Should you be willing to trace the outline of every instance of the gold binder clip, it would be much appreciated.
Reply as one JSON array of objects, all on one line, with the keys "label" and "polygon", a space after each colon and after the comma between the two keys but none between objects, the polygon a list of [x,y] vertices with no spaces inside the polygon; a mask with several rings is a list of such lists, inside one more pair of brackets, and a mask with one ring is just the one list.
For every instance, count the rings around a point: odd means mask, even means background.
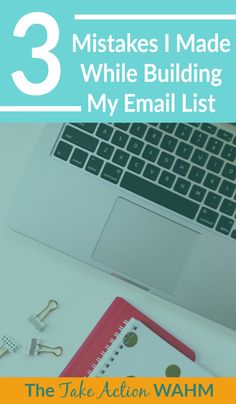
[{"label": "gold binder clip", "polygon": [[54,300],[49,300],[48,304],[39,314],[30,316],[29,321],[38,331],[42,331],[46,326],[46,323],[45,325],[44,320],[49,314],[49,313],[57,309],[58,307],[58,303]]},{"label": "gold binder clip", "polygon": [[63,352],[63,350],[61,346],[56,347],[54,348],[44,345],[39,341],[37,339],[33,338],[31,341],[30,349],[29,351],[29,355],[32,356],[38,355],[44,353],[52,354],[57,357],[61,356]]}]

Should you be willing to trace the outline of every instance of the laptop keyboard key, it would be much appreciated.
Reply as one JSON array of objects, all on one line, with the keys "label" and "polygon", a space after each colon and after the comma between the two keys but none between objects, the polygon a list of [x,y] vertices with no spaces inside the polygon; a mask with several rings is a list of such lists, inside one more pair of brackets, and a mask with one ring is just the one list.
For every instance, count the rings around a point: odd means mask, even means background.
[{"label": "laptop keyboard key", "polygon": [[231,142],[229,141],[231,141],[233,137],[233,133],[232,135],[231,133],[221,129],[219,129],[217,133],[217,137],[225,141]]},{"label": "laptop keyboard key", "polygon": [[96,136],[103,139],[104,140],[109,141],[113,132],[113,128],[112,127],[105,124],[99,124],[99,126],[96,132]]},{"label": "laptop keyboard key", "polygon": [[160,124],[160,129],[171,134],[172,133],[173,133],[177,125],[176,123],[164,123]]},{"label": "laptop keyboard key", "polygon": [[222,175],[227,178],[233,181],[235,181],[236,179],[236,166],[229,163],[226,163],[226,164],[223,170]]},{"label": "laptop keyboard key", "polygon": [[224,163],[224,161],[216,157],[212,156],[211,156],[208,162],[207,167],[210,171],[212,171],[216,173],[219,173],[221,170]]},{"label": "laptop keyboard key", "polygon": [[153,181],[157,181],[156,180],[160,172],[160,168],[158,168],[158,167],[148,163],[145,168],[143,175],[145,177]]},{"label": "laptop keyboard key", "polygon": [[124,151],[117,149],[113,157],[113,162],[123,167],[125,167],[129,159],[130,155]]},{"label": "laptop keyboard key", "polygon": [[200,149],[196,149],[193,154],[192,158],[191,159],[192,162],[200,166],[204,166],[207,160],[208,156],[208,154],[201,150]]},{"label": "laptop keyboard key", "polygon": [[173,155],[163,152],[162,152],[158,160],[158,165],[159,165],[167,169],[170,169],[173,164],[174,160],[175,159]]},{"label": "laptop keyboard key", "polygon": [[223,234],[228,235],[230,232],[233,226],[234,222],[235,221],[225,216],[221,216],[218,223],[215,229]]},{"label": "laptop keyboard key", "polygon": [[194,200],[198,202],[201,202],[203,199],[206,193],[206,189],[203,188],[197,185],[193,185],[190,192],[189,197]]},{"label": "laptop keyboard key", "polygon": [[228,199],[224,199],[220,207],[220,211],[225,214],[230,216],[234,215],[234,214],[236,207],[236,202],[232,201]]},{"label": "laptop keyboard key", "polygon": [[174,189],[175,191],[184,195],[186,195],[188,192],[191,185],[192,184],[188,181],[182,178],[178,178],[174,187]]},{"label": "laptop keyboard key", "polygon": [[233,183],[226,180],[223,180],[223,181],[219,189],[219,192],[223,195],[228,197],[232,197],[233,193],[234,195],[235,188],[235,184],[233,184]]},{"label": "laptop keyboard key", "polygon": [[98,175],[100,172],[103,164],[103,160],[97,157],[93,156],[90,157],[85,169],[89,172],[95,175]]},{"label": "laptop keyboard key", "polygon": [[216,126],[209,123],[203,123],[202,122],[201,129],[210,134],[211,134],[211,135],[216,133],[217,129],[217,127]]},{"label": "laptop keyboard key", "polygon": [[217,194],[214,193],[210,191],[208,193],[204,202],[204,204],[214,209],[217,209],[219,205],[222,198]]},{"label": "laptop keyboard key", "polygon": [[165,135],[161,143],[160,147],[170,152],[173,152],[175,149],[177,144],[177,140],[175,138],[168,135]]},{"label": "laptop keyboard key", "polygon": [[88,155],[88,153],[84,151],[79,149],[75,149],[70,160],[70,163],[77,166],[78,167],[83,168],[86,162]]},{"label": "laptop keyboard key", "polygon": [[236,147],[226,144],[224,147],[223,152],[222,150],[221,156],[227,160],[232,161],[230,162],[234,162],[236,158]]},{"label": "laptop keyboard key", "polygon": [[186,176],[190,166],[190,164],[183,160],[179,159],[177,159],[173,168],[173,171],[178,174],[184,176]]},{"label": "laptop keyboard key", "polygon": [[190,142],[195,145],[199,147],[203,147],[205,144],[207,140],[208,136],[204,133],[200,131],[197,130],[196,129],[191,137]]},{"label": "laptop keyboard key", "polygon": [[217,189],[219,184],[221,180],[221,178],[213,174],[209,173],[208,173],[204,181],[204,186],[210,189],[215,190]]},{"label": "laptop keyboard key", "polygon": [[129,142],[127,148],[128,151],[134,154],[139,155],[141,152],[143,148],[144,144],[143,142],[137,139],[132,137]]},{"label": "laptop keyboard key", "polygon": [[191,219],[194,219],[197,213],[199,206],[198,204],[180,195],[176,194],[172,192],[167,189],[163,188],[158,185],[145,180],[145,179],[128,172],[126,172],[123,177],[121,181],[121,187],[132,192],[149,200],[182,215]]},{"label": "laptop keyboard key", "polygon": [[130,133],[133,135],[138,137],[141,138],[143,137],[146,131],[147,127],[147,125],[142,123],[133,123],[130,129]]},{"label": "laptop keyboard key", "polygon": [[236,229],[232,231],[231,236],[233,239],[236,239]]},{"label": "laptop keyboard key", "polygon": [[145,161],[142,160],[136,157],[132,157],[128,166],[128,168],[129,170],[134,172],[140,174],[145,164]]},{"label": "laptop keyboard key", "polygon": [[193,130],[190,126],[180,123],[177,128],[174,134],[175,134],[175,136],[183,140],[188,141]]},{"label": "laptop keyboard key", "polygon": [[123,131],[127,131],[129,129],[130,125],[130,123],[115,123],[114,125],[120,129],[125,130]]},{"label": "laptop keyboard key", "polygon": [[92,136],[74,128],[69,126],[67,126],[62,136],[63,139],[75,145],[91,152],[95,151],[99,142],[96,138]]},{"label": "laptop keyboard key", "polygon": [[72,146],[67,143],[60,141],[58,144],[56,149],[54,153],[55,156],[65,161],[67,161],[70,155],[73,148]]},{"label": "laptop keyboard key", "polygon": [[200,123],[191,123],[193,122],[189,123],[193,126],[198,127],[200,126]]},{"label": "laptop keyboard key", "polygon": [[72,123],[70,124],[78,128],[82,129],[87,132],[92,134],[93,133],[94,133],[98,124],[96,123]]},{"label": "laptop keyboard key", "polygon": [[200,168],[196,166],[192,166],[188,176],[189,179],[200,184],[202,181],[205,174],[205,171]]},{"label": "laptop keyboard key", "polygon": [[193,151],[193,147],[183,142],[180,142],[177,148],[176,153],[179,156],[185,159],[189,159],[192,152]]},{"label": "laptop keyboard key", "polygon": [[114,149],[114,147],[107,143],[103,142],[102,141],[98,149],[97,154],[101,157],[105,158],[106,159],[110,159],[113,153]]},{"label": "laptop keyboard key", "polygon": [[119,181],[123,171],[122,169],[110,163],[106,163],[101,175],[102,178],[111,182],[115,184],[117,184]]},{"label": "laptop keyboard key", "polygon": [[210,228],[212,228],[214,227],[219,215],[218,214],[218,213],[208,208],[204,207],[200,210],[200,212],[197,218],[197,222],[202,224]]},{"label": "laptop keyboard key", "polygon": [[156,148],[150,145],[147,145],[144,150],[144,151],[142,155],[143,158],[152,162],[155,162],[159,153],[159,150]]},{"label": "laptop keyboard key", "polygon": [[114,134],[111,143],[122,148],[124,148],[129,138],[129,136],[125,133],[121,131],[117,130]]},{"label": "laptop keyboard key", "polygon": [[149,128],[147,134],[145,138],[146,141],[153,144],[154,145],[158,145],[162,137],[162,132],[158,130],[153,128]]},{"label": "laptop keyboard key", "polygon": [[169,172],[164,170],[161,174],[158,182],[162,185],[168,188],[171,188],[175,180],[176,176],[173,174]]},{"label": "laptop keyboard key", "polygon": [[223,142],[214,138],[215,137],[211,137],[208,142],[206,146],[206,150],[214,154],[219,154],[223,145]]}]

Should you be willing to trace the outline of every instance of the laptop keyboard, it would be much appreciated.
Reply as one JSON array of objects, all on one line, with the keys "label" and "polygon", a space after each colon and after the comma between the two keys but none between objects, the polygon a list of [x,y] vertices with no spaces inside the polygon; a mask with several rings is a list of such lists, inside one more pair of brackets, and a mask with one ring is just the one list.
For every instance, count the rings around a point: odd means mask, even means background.
[{"label": "laptop keyboard", "polygon": [[95,123],[72,123],[65,126],[55,147],[54,156],[107,181],[197,222],[230,238],[236,239],[235,211],[236,207],[236,135],[209,123],[194,123],[188,124],[178,123],[117,123],[113,124]]}]

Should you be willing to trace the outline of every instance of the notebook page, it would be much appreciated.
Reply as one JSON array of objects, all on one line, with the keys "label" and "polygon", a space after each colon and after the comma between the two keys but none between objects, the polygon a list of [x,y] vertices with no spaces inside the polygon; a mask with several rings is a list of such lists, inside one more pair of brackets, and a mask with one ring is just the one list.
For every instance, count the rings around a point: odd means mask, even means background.
[{"label": "notebook page", "polygon": [[137,320],[131,319],[125,326],[90,374],[91,377],[125,377],[129,376],[140,377],[163,377],[167,376],[178,377],[212,377],[213,375],[194,362],[193,362],[159,337]]}]

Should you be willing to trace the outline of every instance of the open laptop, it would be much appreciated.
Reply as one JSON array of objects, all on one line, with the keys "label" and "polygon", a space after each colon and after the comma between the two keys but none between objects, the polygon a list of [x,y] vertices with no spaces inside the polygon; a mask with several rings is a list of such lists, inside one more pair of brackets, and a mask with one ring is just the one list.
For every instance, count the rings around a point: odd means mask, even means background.
[{"label": "open laptop", "polygon": [[101,124],[95,123],[72,123],[67,125],[57,124],[48,125],[34,154],[10,213],[10,227],[21,233],[99,268],[107,272],[231,328],[236,329],[236,223],[235,219],[236,197],[235,189],[236,181],[236,127],[231,124],[133,123]]}]

